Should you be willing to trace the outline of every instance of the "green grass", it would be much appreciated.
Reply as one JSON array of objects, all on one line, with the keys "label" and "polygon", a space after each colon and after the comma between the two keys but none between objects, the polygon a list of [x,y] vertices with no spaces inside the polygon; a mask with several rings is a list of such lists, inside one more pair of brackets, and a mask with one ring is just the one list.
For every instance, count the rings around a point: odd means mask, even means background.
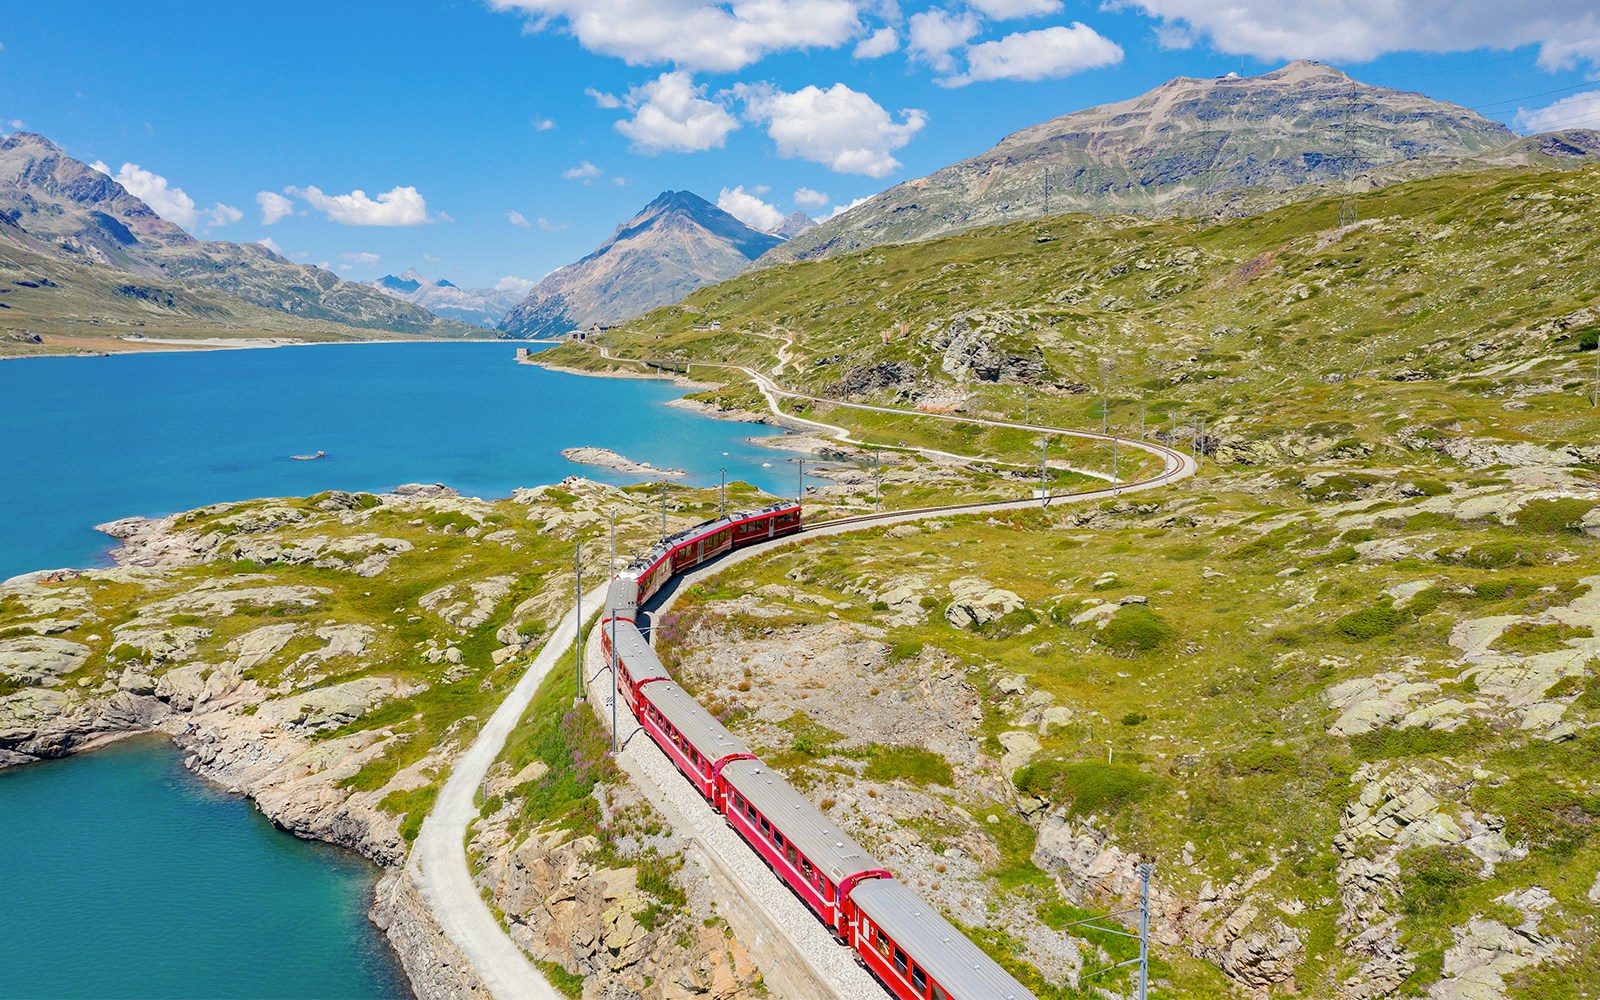
[{"label": "green grass", "polygon": [[948,761],[933,752],[910,746],[874,746],[868,753],[869,759],[863,773],[865,777],[878,781],[904,781],[917,786],[935,785],[951,786],[953,782],[953,771]]}]

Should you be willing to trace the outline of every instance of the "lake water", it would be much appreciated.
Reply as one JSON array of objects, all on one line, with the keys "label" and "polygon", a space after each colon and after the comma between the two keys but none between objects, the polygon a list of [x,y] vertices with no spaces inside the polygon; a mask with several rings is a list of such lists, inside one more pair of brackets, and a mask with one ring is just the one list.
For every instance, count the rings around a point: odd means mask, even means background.
[{"label": "lake water", "polygon": [[121,1000],[207,998],[397,1000],[411,995],[396,961],[365,915],[377,871],[350,852],[296,838],[276,829],[247,802],[204,784],[182,768],[178,752],[164,737],[139,737],[72,758],[0,772],[0,998],[116,998]]},{"label": "lake water", "polygon": [[[744,440],[773,430],[707,419],[663,404],[683,393],[665,381],[583,378],[513,363],[514,344],[339,345],[0,362],[0,395],[7,424],[0,434],[0,579],[30,570],[105,563],[109,540],[92,525],[130,515],[156,516],[222,501],[340,489],[382,491],[407,482],[445,482],[467,495],[493,497],[578,474],[614,482],[638,480],[563,460],[562,448],[593,444],[659,466],[690,470],[689,485],[715,486],[720,472],[774,491],[793,492],[794,472],[781,455]],[[162,739],[137,739],[72,759],[0,772],[0,998],[156,997],[399,998],[410,994],[381,936],[365,919],[375,872],[355,855],[278,832],[248,803],[215,790],[184,771],[174,750]],[[308,463],[288,456],[320,450],[328,456]]]},{"label": "lake water", "polygon": [[[562,459],[561,449],[592,444],[661,467],[689,470],[688,485],[715,486],[723,466],[729,477],[792,496],[796,473],[780,454],[745,441],[772,429],[709,419],[664,404],[684,393],[666,381],[585,378],[513,363],[515,346],[505,343],[345,345],[22,360],[0,363],[0,393],[6,420],[0,452],[0,578],[39,569],[103,564],[109,543],[92,525],[131,515],[157,516],[220,501],[312,493],[327,489],[383,491],[406,482],[443,482],[470,496],[496,497],[578,473],[616,483],[639,480]],[[326,451],[324,459],[297,462],[288,456]]]}]

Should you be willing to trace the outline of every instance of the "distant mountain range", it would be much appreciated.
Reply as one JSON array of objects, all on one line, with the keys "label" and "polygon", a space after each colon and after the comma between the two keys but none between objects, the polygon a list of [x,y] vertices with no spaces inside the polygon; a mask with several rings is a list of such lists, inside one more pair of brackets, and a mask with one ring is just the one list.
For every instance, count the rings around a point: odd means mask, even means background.
[{"label": "distant mountain range", "polygon": [[675,303],[694,290],[739,274],[761,255],[783,242],[781,236],[760,232],[690,191],[665,191],[590,254],[549,274],[500,324],[500,330],[517,337],[555,336],[598,323],[616,323],[663,305]]},{"label": "distant mountain range", "polygon": [[508,278],[493,288],[462,288],[443,278],[432,280],[423,277],[414,267],[397,276],[391,274],[363,283],[390,296],[419,306],[441,317],[492,329],[525,297],[529,290],[528,283]]},{"label": "distant mountain range", "polygon": [[326,332],[328,324],[359,329],[344,332],[356,336],[378,332],[441,336],[470,334],[470,329],[318,268],[293,263],[261,245],[199,240],[161,217],[111,177],[67,155],[42,135],[19,132],[0,140],[0,319],[0,325],[105,335],[120,328],[183,329],[197,327],[212,331]]},{"label": "distant mountain range", "polygon": [[1311,186],[1367,186],[1473,166],[1584,160],[1600,152],[1600,137],[1588,132],[1563,133],[1543,142],[1520,139],[1506,127],[1465,108],[1412,93],[1366,85],[1327,65],[1299,61],[1257,77],[1176,78],[1136,98],[1071,113],[1010,134],[992,149],[918,179],[900,184],[769,251],[759,265],[827,257],[882,243],[914,241],[969,228],[1066,212],[1160,214],[1231,209],[1257,212],[1285,200],[1284,192]]}]

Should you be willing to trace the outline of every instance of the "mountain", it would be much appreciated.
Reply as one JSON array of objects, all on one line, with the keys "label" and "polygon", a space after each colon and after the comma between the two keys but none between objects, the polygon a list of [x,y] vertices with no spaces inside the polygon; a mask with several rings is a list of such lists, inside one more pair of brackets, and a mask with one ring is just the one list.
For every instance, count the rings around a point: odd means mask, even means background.
[{"label": "mountain", "polygon": [[411,267],[398,276],[388,275],[363,283],[395,298],[417,305],[440,317],[492,329],[522,300],[528,289],[527,283],[507,278],[494,288],[462,288],[445,279],[428,280]]},{"label": "mountain", "polygon": [[616,323],[662,305],[675,303],[694,290],[740,273],[762,254],[782,242],[779,237],[757,231],[702,198],[688,191],[669,191],[661,194],[590,254],[549,274],[500,324],[500,329],[516,337],[556,336],[597,323]]},{"label": "mountain", "polygon": [[[1353,180],[1382,181],[1443,171],[1519,142],[1510,130],[1467,109],[1418,94],[1366,85],[1331,67],[1314,62],[1299,61],[1257,77],[1176,78],[1139,97],[1068,114],[1013,133],[985,153],[889,189],[769,252],[761,265],[825,257],[876,244],[917,240],[973,227],[1066,212],[1162,214],[1199,211],[1240,200],[1240,192],[1280,192],[1309,185],[1348,186]],[[1285,199],[1243,199],[1244,208],[1257,211]],[[1412,169],[1387,176],[1385,166],[1403,163]],[[1538,159],[1533,150],[1517,162]]]},{"label": "mountain", "polygon": [[470,330],[316,267],[295,264],[259,244],[201,241],[164,219],[110,177],[67,155],[42,135],[17,132],[0,141],[0,251],[8,270],[48,269],[52,285],[35,284],[27,298],[29,316],[40,321],[98,322],[101,314],[114,324],[126,317],[129,300],[153,324],[160,325],[167,313],[177,318],[205,315],[221,326],[255,324],[266,313],[303,321],[409,334],[466,335]]},{"label": "mountain", "polygon": [[787,240],[815,228],[818,224],[816,220],[797,210],[789,215],[774,229],[768,230],[771,234]]}]

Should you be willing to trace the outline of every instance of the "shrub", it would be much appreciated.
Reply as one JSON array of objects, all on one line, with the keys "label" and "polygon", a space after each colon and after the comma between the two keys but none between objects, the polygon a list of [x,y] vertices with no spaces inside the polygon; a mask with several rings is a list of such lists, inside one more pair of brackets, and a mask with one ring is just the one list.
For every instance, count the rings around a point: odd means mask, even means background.
[{"label": "shrub", "polygon": [[1354,641],[1364,641],[1396,631],[1404,621],[1406,617],[1405,613],[1388,605],[1380,605],[1359,610],[1341,617],[1335,624],[1335,629],[1341,634]]},{"label": "shrub", "polygon": [[1509,627],[1492,643],[1491,648],[1498,652],[1525,655],[1533,655],[1565,649],[1567,639],[1593,637],[1592,628],[1559,624],[1536,624],[1528,622],[1517,622]]},{"label": "shrub", "polygon": [[1240,773],[1280,774],[1294,771],[1297,761],[1296,755],[1287,748],[1268,744],[1250,748],[1235,756],[1232,762],[1234,770]]},{"label": "shrub", "polygon": [[1155,649],[1166,643],[1172,637],[1172,629],[1157,615],[1144,605],[1125,605],[1118,610],[1094,636],[1094,641],[1103,645],[1113,654],[1121,656],[1132,656]]},{"label": "shrub", "polygon": [[1513,515],[1514,522],[1525,531],[1542,534],[1553,534],[1579,531],[1582,520],[1597,506],[1594,501],[1570,498],[1550,500],[1535,500],[1525,505]]},{"label": "shrub", "polygon": [[950,764],[940,755],[917,747],[905,746],[873,747],[872,757],[863,772],[865,777],[874,780],[883,781],[899,779],[917,785],[937,784],[949,787],[953,785],[953,772]]},{"label": "shrub", "polygon": [[1110,810],[1124,803],[1139,799],[1155,779],[1131,766],[1093,762],[1070,763],[1047,759],[1033,763],[1018,770],[1012,779],[1020,792],[1054,802],[1071,800],[1070,814],[1077,815]]}]

